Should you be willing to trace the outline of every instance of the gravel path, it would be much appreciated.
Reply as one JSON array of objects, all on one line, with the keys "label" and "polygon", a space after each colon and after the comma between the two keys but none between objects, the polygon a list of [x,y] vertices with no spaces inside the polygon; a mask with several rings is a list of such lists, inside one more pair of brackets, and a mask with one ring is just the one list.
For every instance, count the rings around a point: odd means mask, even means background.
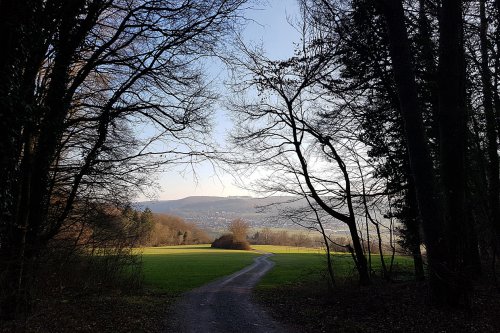
[{"label": "gravel path", "polygon": [[251,300],[251,290],[264,275],[275,265],[268,258],[273,254],[265,254],[256,258],[253,264],[233,274],[186,293],[177,304],[170,322],[165,332],[175,332],[184,333],[201,332],[206,333],[211,332],[215,333],[238,332],[246,333],[257,332],[271,332],[282,333],[291,331],[282,327],[275,321],[261,308]]}]

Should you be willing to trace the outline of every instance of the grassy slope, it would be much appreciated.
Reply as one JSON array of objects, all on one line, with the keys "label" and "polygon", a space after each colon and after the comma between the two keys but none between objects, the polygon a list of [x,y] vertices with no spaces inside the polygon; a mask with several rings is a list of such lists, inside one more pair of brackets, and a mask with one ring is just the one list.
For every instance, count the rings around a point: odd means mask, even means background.
[{"label": "grassy slope", "polygon": [[[172,293],[183,292],[209,282],[219,277],[230,274],[250,264],[258,253],[250,251],[245,251],[214,249],[206,245],[198,245],[194,246],[172,246],[142,249],[144,275],[146,284],[155,288]],[[326,260],[324,251],[317,249],[283,246],[261,245],[254,245],[253,248],[259,251],[270,252],[276,254],[271,258],[276,264],[275,268],[265,276],[259,285],[262,289],[278,287],[284,284],[288,284],[311,281],[319,281],[323,279],[326,273]],[[355,271],[350,255],[337,253],[332,257],[336,278],[341,281],[347,279],[352,280],[355,276]],[[404,266],[408,266],[410,262],[407,258],[399,257],[395,260]],[[373,263],[374,270],[380,270],[380,264],[377,256],[373,256]]]},{"label": "grassy slope", "polygon": [[[493,296],[497,294],[486,290],[475,300],[472,311],[450,313],[428,308],[425,299],[425,288],[407,283],[388,284],[378,281],[371,287],[357,287],[351,258],[344,254],[334,254],[333,261],[338,286],[329,294],[325,280],[325,256],[321,250],[279,246],[253,246],[257,250],[275,253],[272,258],[276,263],[275,268],[265,276],[257,289],[257,299],[278,319],[296,327],[297,331],[308,332],[334,331],[339,332],[359,332],[402,331],[411,332],[438,331],[479,331],[488,332],[499,331],[500,325],[495,319],[500,306]],[[154,288],[136,294],[99,296],[93,295],[60,299],[50,299],[40,306],[41,312],[26,323],[26,332],[64,331],[85,332],[160,332],[170,307],[179,293],[236,271],[249,264],[258,253],[253,252],[212,249],[205,246],[185,246],[142,249],[146,284]],[[397,270],[411,270],[411,259],[399,257]],[[0,332],[14,332],[16,327],[25,326],[18,322],[12,322],[6,326],[0,325]],[[374,255],[373,264],[375,271],[379,270],[379,259]]]},{"label": "grassy slope", "polygon": [[[72,298],[51,299],[39,307],[43,313],[27,323],[26,332],[54,331],[105,332],[160,331],[169,307],[180,293],[209,282],[219,277],[230,274],[250,264],[258,252],[212,249],[207,245],[199,246],[178,246],[141,249],[143,260],[145,283],[152,288],[127,295],[115,294],[105,296],[91,295]],[[318,319],[317,314],[325,308],[324,304],[317,304],[315,295],[323,293],[326,287],[324,280],[325,266],[324,253],[317,249],[312,249],[281,246],[253,246],[257,250],[276,253],[272,258],[276,263],[275,268],[265,276],[258,289],[259,298],[272,308],[278,305],[284,308],[274,313],[283,319],[287,313],[295,319]],[[354,274],[350,256],[339,254],[334,256],[334,266],[336,274],[347,279]],[[0,325],[0,332],[12,332],[14,327],[22,325],[14,322],[7,326]],[[310,327],[308,322],[301,327]],[[318,326],[310,326],[315,331]],[[305,299],[308,303],[302,304]]]},{"label": "grassy slope", "polygon": [[244,251],[213,249],[207,245],[199,245],[197,246],[176,246],[152,248],[147,248],[143,249],[143,267],[145,282],[148,285],[166,292],[175,294],[195,288],[218,278],[235,272],[250,264],[258,254],[254,252]]},{"label": "grassy slope", "polygon": [[276,263],[275,267],[263,277],[262,281],[259,283],[258,288],[263,290],[267,289],[271,289],[283,284],[293,283],[306,280],[317,279],[321,277],[324,271],[324,255],[317,249],[302,248],[282,246],[260,245],[255,245],[252,247],[260,251],[270,252],[276,254],[270,259]]},{"label": "grassy slope", "polygon": [[[288,284],[314,282],[326,284],[326,259],[324,251],[317,249],[264,245],[255,245],[254,248],[258,250],[274,253],[276,255],[271,258],[276,264],[275,268],[265,276],[259,285],[259,289],[270,289],[282,286],[284,284]],[[335,253],[332,257],[333,268],[336,281],[342,283],[346,281],[351,281],[356,278],[356,273],[352,259],[349,254],[339,253]],[[402,273],[411,271],[412,260],[407,257],[396,257],[394,268]],[[378,256],[372,256],[372,266],[374,271],[377,272],[381,270],[380,260]]]}]

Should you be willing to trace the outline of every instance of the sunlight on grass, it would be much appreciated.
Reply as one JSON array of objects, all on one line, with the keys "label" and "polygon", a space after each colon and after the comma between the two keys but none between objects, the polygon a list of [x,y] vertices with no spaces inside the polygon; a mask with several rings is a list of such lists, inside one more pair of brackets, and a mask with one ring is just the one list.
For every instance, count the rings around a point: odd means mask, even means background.
[{"label": "sunlight on grass", "polygon": [[[270,252],[276,254],[270,258],[277,264],[262,280],[257,287],[263,289],[273,288],[281,285],[309,281],[320,280],[326,275],[326,260],[325,251],[320,248],[309,248],[285,246],[261,245],[254,245],[253,248],[260,251]],[[352,268],[350,255],[336,253],[333,258],[334,266],[339,272],[341,271],[343,276],[348,276]]]},{"label": "sunlight on grass", "polygon": [[[254,245],[253,248],[260,251],[270,252],[276,254],[270,258],[276,263],[273,270],[266,274],[257,287],[262,290],[270,288],[274,288],[286,284],[290,284],[324,280],[326,284],[327,270],[326,257],[324,249],[318,248],[307,248],[284,246],[260,245]],[[349,280],[356,279],[357,273],[351,255],[347,253],[332,253],[332,261],[335,278],[338,282]],[[395,259],[394,269],[403,272],[408,271],[412,272],[412,267],[413,263],[411,258],[402,256],[396,256]],[[375,272],[380,271],[381,267],[380,258],[378,255],[372,255],[372,268]],[[390,257],[386,256],[386,263],[388,266]]]},{"label": "sunlight on grass", "polygon": [[166,255],[175,254],[177,255],[186,254],[190,255],[198,253],[204,254],[213,253],[217,254],[226,253],[248,253],[248,251],[238,250],[228,250],[212,248],[211,249],[210,244],[203,244],[199,245],[185,245],[175,246],[153,247],[149,247],[141,249],[142,255]]},{"label": "sunlight on grass", "polygon": [[[219,278],[233,273],[252,263],[254,258],[261,254],[255,251],[212,249],[209,244],[199,245],[154,247],[140,249],[136,250],[142,254],[144,278],[147,286],[166,292],[176,294],[195,288]],[[274,254],[270,259],[276,263],[275,267],[267,273],[259,284],[258,289],[274,288],[281,285],[324,280],[326,276],[326,258],[324,250],[320,248],[308,248],[287,246],[253,245],[253,249],[264,252],[270,252]],[[334,253],[332,258],[335,275],[338,281],[356,278],[356,273],[350,254],[340,253]],[[404,257],[396,257],[396,268],[406,268],[411,267],[411,259]],[[380,262],[377,256],[372,256],[373,270],[380,270]]]},{"label": "sunlight on grass", "polygon": [[143,268],[145,283],[149,286],[170,293],[180,293],[197,287],[223,276],[228,275],[243,268],[251,263],[258,254],[250,251],[226,250],[210,248],[210,245],[192,245],[188,246],[174,246],[147,248],[141,249],[143,261]]}]

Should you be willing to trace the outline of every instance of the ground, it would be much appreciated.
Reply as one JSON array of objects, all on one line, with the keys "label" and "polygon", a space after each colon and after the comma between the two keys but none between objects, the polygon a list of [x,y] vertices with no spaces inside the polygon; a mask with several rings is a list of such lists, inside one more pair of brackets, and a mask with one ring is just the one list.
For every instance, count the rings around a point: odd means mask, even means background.
[{"label": "ground", "polygon": [[[376,279],[374,285],[369,287],[357,287],[355,274],[350,257],[342,254],[336,254],[333,259],[337,286],[329,288],[325,278],[325,256],[320,250],[289,247],[255,246],[259,250],[276,253],[271,259],[277,264],[261,281],[253,295],[253,299],[275,319],[300,332],[500,332],[500,306],[498,290],[486,287],[482,282],[476,286],[471,309],[460,309],[448,310],[432,307],[427,302],[425,285],[414,283],[411,279],[411,260],[403,257],[397,258],[395,267],[397,282],[389,283]],[[145,287],[139,290],[111,290],[104,295],[92,294],[78,294],[62,291],[47,299],[37,299],[34,313],[24,321],[0,323],[0,332],[45,332],[163,332],[175,318],[175,312],[182,293],[239,270],[251,263],[260,254],[252,252],[212,249],[207,246],[144,248],[143,260]],[[378,257],[373,257],[373,269],[378,272]]]},{"label": "ground", "polygon": [[[278,253],[271,259],[276,261],[276,268],[263,278],[256,291],[254,297],[272,316],[295,327],[300,332],[451,332],[500,332],[500,301],[498,288],[486,287],[484,281],[477,281],[472,297],[471,309],[450,309],[438,308],[429,304],[425,284],[413,282],[411,271],[411,259],[404,257],[397,257],[394,265],[395,282],[387,282],[375,277],[373,286],[365,287],[358,286],[350,258],[344,255],[335,255],[333,259],[337,285],[331,289],[325,281],[325,266],[323,254],[290,249],[288,253],[279,249],[267,248]],[[379,256],[373,258],[373,269],[379,271]]]},{"label": "ground", "polygon": [[55,297],[39,301],[33,314],[24,320],[13,321],[0,323],[0,333],[37,332],[63,333],[70,332],[97,332],[101,333],[160,332],[164,325],[163,319],[168,312],[176,298],[170,295],[164,295],[160,293],[139,293],[135,295],[108,295],[104,296],[94,295],[66,295],[66,297]]},{"label": "ground", "polygon": [[360,287],[353,285],[334,288],[331,292],[317,284],[307,283],[283,286],[272,290],[258,290],[255,297],[268,311],[274,317],[300,328],[300,332],[451,332],[500,332],[500,303],[498,297],[498,291],[485,288],[477,287],[475,293],[471,309],[444,309],[431,306],[427,302],[425,286],[407,282]]},{"label": "ground", "polygon": [[228,275],[245,267],[251,264],[258,253],[247,251],[215,249],[210,247],[210,245],[190,245],[188,246],[174,246],[147,248],[141,250],[143,263],[144,281],[147,286],[167,292],[176,295],[200,286],[217,278]]},{"label": "ground", "polygon": [[273,254],[264,254],[254,259],[254,263],[235,273],[184,294],[173,310],[170,322],[165,332],[188,333],[202,332],[207,333],[231,333],[235,332],[256,333],[282,333],[291,332],[290,328],[270,317],[265,310],[252,299],[252,289],[259,281],[262,276],[275,265],[269,258]]},{"label": "ground", "polygon": [[181,293],[237,271],[250,264],[258,254],[253,252],[211,249],[209,245],[196,246],[162,247],[141,249],[145,284],[143,288],[136,290],[110,290],[104,294],[90,293],[81,294],[65,290],[50,293],[50,297],[44,297],[35,302],[33,313],[27,318],[9,322],[0,322],[0,332],[55,332],[100,332],[104,333],[147,332],[161,332],[169,321],[168,314],[172,312],[172,307]]}]

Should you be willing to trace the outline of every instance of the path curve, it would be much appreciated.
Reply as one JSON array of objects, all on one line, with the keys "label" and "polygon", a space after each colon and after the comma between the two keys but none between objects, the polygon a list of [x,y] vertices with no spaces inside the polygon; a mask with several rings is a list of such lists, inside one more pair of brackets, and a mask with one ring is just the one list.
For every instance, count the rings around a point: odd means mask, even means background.
[{"label": "path curve", "polygon": [[275,264],[267,258],[274,254],[266,253],[254,259],[254,263],[237,272],[193,290],[185,294],[176,305],[171,321],[167,326],[166,332],[193,333],[220,333],[239,332],[246,333],[259,332],[279,333],[290,332],[275,321],[259,306],[251,301],[251,291],[257,283]]}]

